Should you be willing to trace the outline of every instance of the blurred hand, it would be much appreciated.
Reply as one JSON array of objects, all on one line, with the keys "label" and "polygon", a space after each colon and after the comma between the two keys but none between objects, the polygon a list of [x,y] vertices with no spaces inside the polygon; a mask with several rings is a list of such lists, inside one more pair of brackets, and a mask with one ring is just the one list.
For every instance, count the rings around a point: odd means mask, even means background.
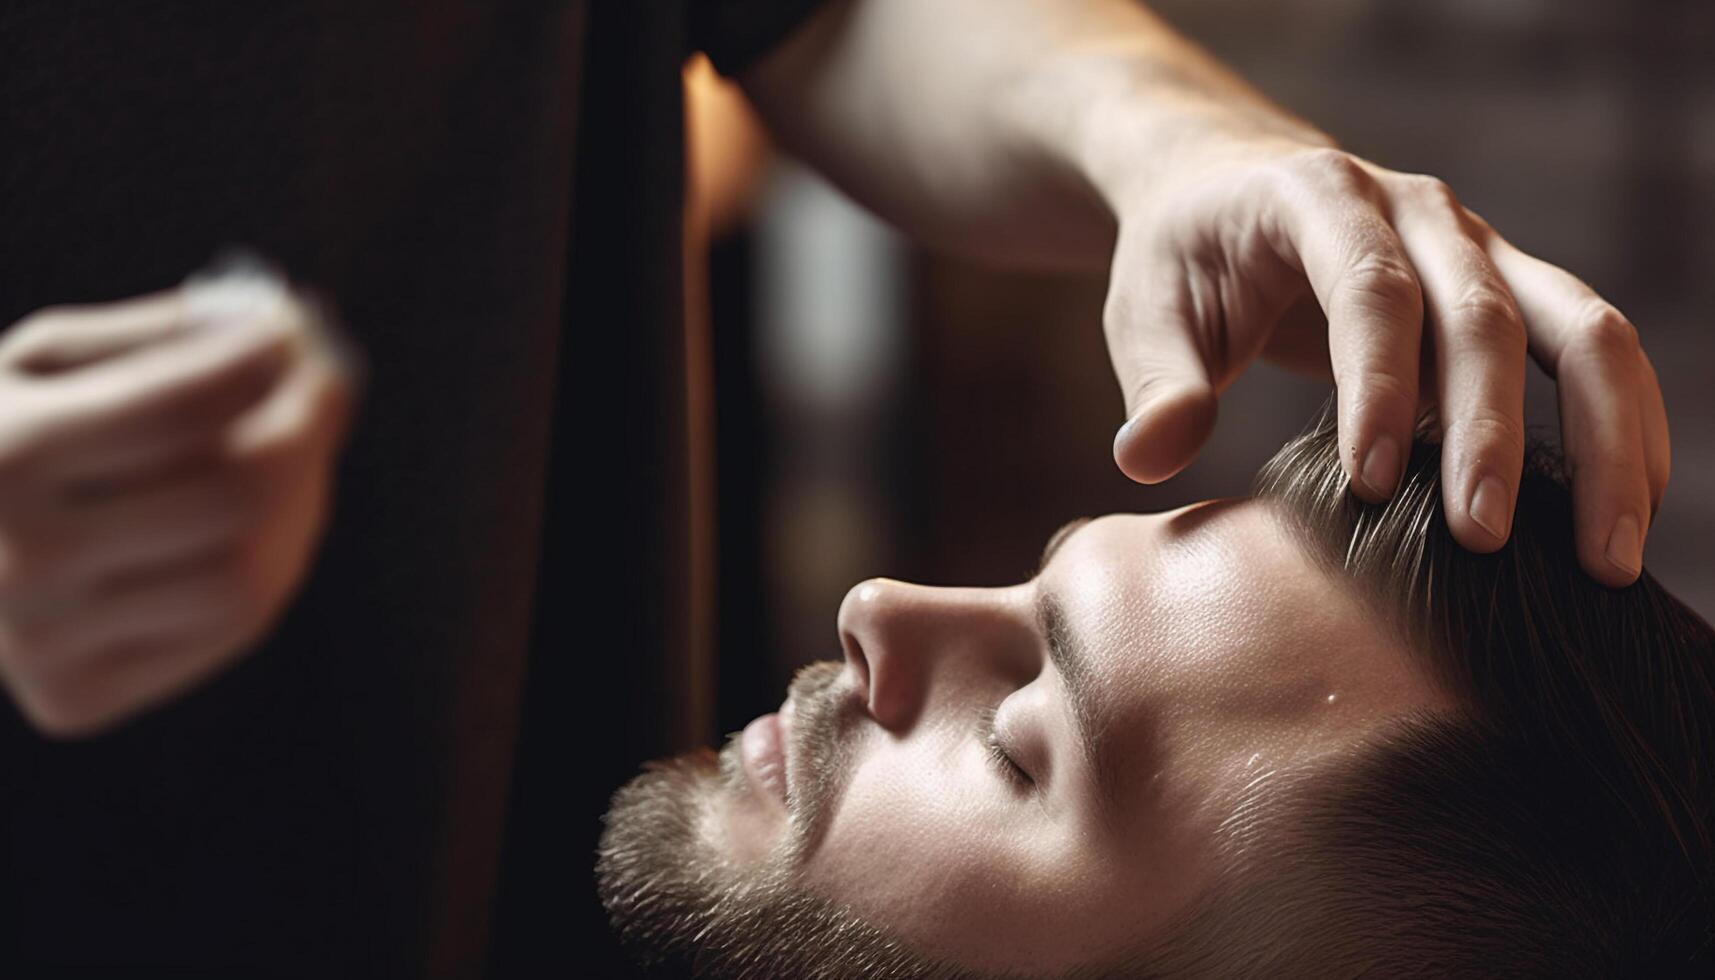
[{"label": "blurred hand", "polygon": [[1563,444],[1572,474],[1578,555],[1587,572],[1609,585],[1627,585],[1640,574],[1643,540],[1670,473],[1669,429],[1656,376],[1628,320],[1575,276],[1514,248],[1434,178],[1390,171],[1334,149],[1274,138],[1227,141],[1174,169],[1176,176],[1115,196],[1120,224],[1105,315],[1106,340],[1126,399],[1128,419],[1114,441],[1115,462],[1141,483],[1163,481],[1189,463],[1213,427],[1217,395],[1259,356],[1335,380],[1342,459],[1354,493],[1369,501],[1385,500],[1396,488],[1420,409],[1433,406],[1442,431],[1445,516],[1454,538],[1473,551],[1492,552],[1508,537],[1523,459],[1526,352],[1558,383]]},{"label": "blurred hand", "polygon": [[320,535],[328,504],[331,471],[353,396],[349,372],[317,330],[313,313],[281,287],[225,290],[218,286],[189,286],[118,303],[46,308],[20,321],[0,338],[0,680],[37,729],[57,737],[95,733],[183,691],[230,663],[263,636],[296,590]]}]

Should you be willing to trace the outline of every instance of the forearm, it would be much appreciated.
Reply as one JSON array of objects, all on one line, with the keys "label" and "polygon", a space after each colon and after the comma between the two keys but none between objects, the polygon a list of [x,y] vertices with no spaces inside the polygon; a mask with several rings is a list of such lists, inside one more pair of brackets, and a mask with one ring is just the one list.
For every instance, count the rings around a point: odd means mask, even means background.
[{"label": "forearm", "polygon": [[1042,266],[1104,268],[1113,254],[1115,200],[1171,178],[1174,169],[1207,158],[1208,146],[1228,136],[1327,143],[1327,138],[1271,103],[1132,0],[852,0],[833,4],[742,80],[767,123],[788,150],[804,158],[869,207],[936,246],[1001,261]]}]

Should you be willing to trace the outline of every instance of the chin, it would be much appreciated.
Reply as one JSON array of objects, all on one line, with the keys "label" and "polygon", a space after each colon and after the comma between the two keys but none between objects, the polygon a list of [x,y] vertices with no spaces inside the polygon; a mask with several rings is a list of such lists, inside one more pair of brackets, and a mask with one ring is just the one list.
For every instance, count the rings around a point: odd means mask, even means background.
[{"label": "chin", "polygon": [[802,892],[787,845],[765,849],[762,858],[748,861],[736,855],[725,827],[751,809],[765,809],[755,790],[746,784],[736,741],[717,754],[706,750],[650,764],[613,797],[599,846],[597,873],[600,896],[617,933],[634,957],[645,963],[683,966],[698,977],[744,980],[802,977],[861,980],[952,977],[966,974],[918,957],[899,941],[832,903]]},{"label": "chin", "polygon": [[598,848],[597,875],[598,892],[617,931],[646,944],[648,936],[633,936],[640,929],[646,933],[654,931],[653,923],[685,919],[696,912],[694,896],[703,890],[699,880],[722,861],[704,831],[705,821],[722,795],[727,779],[722,761],[708,749],[652,763],[615,794],[603,819],[604,826]]}]

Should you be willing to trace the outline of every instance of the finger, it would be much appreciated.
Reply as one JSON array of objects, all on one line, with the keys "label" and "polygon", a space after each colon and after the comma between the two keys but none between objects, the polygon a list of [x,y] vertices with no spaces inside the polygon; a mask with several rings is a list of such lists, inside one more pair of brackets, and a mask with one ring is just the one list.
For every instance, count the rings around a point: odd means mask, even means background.
[{"label": "finger", "polygon": [[111,478],[205,448],[233,418],[261,400],[287,371],[297,347],[293,333],[282,323],[250,330],[202,333],[153,346],[122,359],[106,361],[34,384],[29,400],[40,422],[31,433],[41,477],[49,482],[66,483]]},{"label": "finger", "polygon": [[16,639],[37,656],[27,668],[9,670],[8,681],[21,707],[41,731],[60,737],[74,737],[98,732],[195,684],[237,653],[258,634],[257,618],[232,552],[207,557],[155,577],[134,580],[80,605],[74,617],[34,626]]},{"label": "finger", "polygon": [[1355,493],[1372,502],[1386,499],[1396,488],[1414,432],[1422,342],[1423,298],[1417,274],[1404,247],[1375,202],[1379,192],[1369,174],[1348,156],[1331,152],[1302,161],[1299,181],[1282,198],[1283,249],[1301,267],[1328,319],[1330,362],[1336,383],[1339,438],[1342,462]]},{"label": "finger", "polygon": [[[1566,272],[1518,250],[1496,236],[1491,236],[1488,250],[1511,287],[1528,329],[1531,355],[1558,383],[1563,448],[1571,474],[1578,555],[1585,570],[1603,583],[1621,587],[1636,579],[1641,569],[1643,545],[1652,512],[1652,470],[1665,482],[1667,473],[1665,414],[1654,418],[1661,394],[1630,322],[1589,287]],[[1658,459],[1652,464],[1646,457],[1652,450]]]},{"label": "finger", "polygon": [[215,475],[205,472],[91,498],[60,496],[31,509],[27,517],[14,513],[0,549],[0,611],[16,622],[28,622],[57,609],[68,597],[76,598],[101,578],[138,564],[162,561],[225,541],[253,520],[261,505],[244,499],[226,472]]},{"label": "finger", "polygon": [[1116,464],[1131,480],[1153,484],[1168,479],[1189,463],[1212,431],[1216,415],[1216,392],[1210,380],[1205,355],[1196,342],[1195,303],[1188,291],[1195,287],[1187,276],[1168,271],[1165,262],[1126,262],[1124,249],[1118,250],[1104,314],[1104,329],[1110,356],[1125,399],[1127,420],[1116,434],[1113,451]]},{"label": "finger", "polygon": [[55,306],[38,311],[14,326],[0,344],[0,369],[31,375],[51,375],[74,369],[183,335],[194,327],[185,314],[182,290],[171,289],[123,301],[97,304]]},{"label": "finger", "polygon": [[1659,508],[1671,473],[1671,442],[1666,410],[1658,376],[1649,358],[1640,348],[1640,361],[1639,374],[1642,380],[1643,392],[1641,411],[1644,425],[1644,446],[1651,505],[1651,521]]},{"label": "finger", "polygon": [[57,651],[65,663],[70,664],[136,638],[207,627],[217,623],[236,622],[242,603],[242,576],[236,573],[235,549],[219,549],[123,578],[95,591],[74,621],[57,625],[61,635],[42,646]]},{"label": "finger", "polygon": [[1422,282],[1434,353],[1436,394],[1443,437],[1442,471],[1443,505],[1448,526],[1455,539],[1472,551],[1491,552],[1502,546],[1509,535],[1524,455],[1524,405],[1527,346],[1525,328],[1511,293],[1489,256],[1472,238],[1461,208],[1446,185],[1432,178],[1405,176],[1390,183],[1394,223]]},{"label": "finger", "polygon": [[60,573],[66,580],[85,584],[149,567],[176,564],[227,545],[259,520],[266,503],[263,494],[232,466],[218,463],[168,482],[87,503],[72,503],[56,516],[65,529],[59,537],[65,556]]},{"label": "finger", "polygon": [[303,449],[331,456],[342,440],[356,401],[355,379],[346,363],[328,351],[313,345],[260,405],[243,417],[229,433],[228,448],[234,459],[259,461],[282,458],[282,465],[295,465]]},{"label": "finger", "polygon": [[17,703],[38,731],[55,738],[82,738],[100,734],[198,685],[245,651],[229,629],[212,632],[198,622],[184,629],[144,635],[122,641],[69,670],[13,677],[9,680]]}]

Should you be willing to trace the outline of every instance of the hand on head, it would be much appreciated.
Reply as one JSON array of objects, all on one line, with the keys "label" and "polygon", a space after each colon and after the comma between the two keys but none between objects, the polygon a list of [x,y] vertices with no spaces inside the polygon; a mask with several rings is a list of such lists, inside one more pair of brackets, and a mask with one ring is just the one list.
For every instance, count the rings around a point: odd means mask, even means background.
[{"label": "hand on head", "polygon": [[1444,444],[1442,480],[1446,521],[1456,540],[1473,551],[1494,552],[1510,534],[1525,446],[1524,397],[1527,356],[1558,381],[1563,444],[1573,478],[1578,555],[1585,570],[1607,585],[1622,586],[1638,578],[1645,536],[1668,479],[1671,452],[1661,390],[1633,326],[1584,282],[1512,246],[1435,178],[1390,171],[1335,149],[1269,137],[1219,141],[1159,184],[1110,194],[1120,222],[1104,326],[1129,417],[1114,441],[1115,462],[1141,483],[1165,480],[1190,462],[1214,426],[1216,396],[1259,356],[1336,381],[1341,462],[1357,496],[1375,503],[1394,493],[1421,413],[1433,410]]}]

